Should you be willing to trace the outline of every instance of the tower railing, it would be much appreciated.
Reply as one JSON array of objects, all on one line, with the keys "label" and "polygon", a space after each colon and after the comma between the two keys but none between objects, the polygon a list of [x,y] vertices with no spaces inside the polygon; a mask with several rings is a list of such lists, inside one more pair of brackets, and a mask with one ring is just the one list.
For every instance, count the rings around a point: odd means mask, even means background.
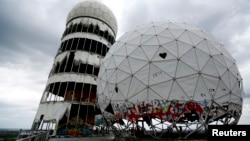
[{"label": "tower railing", "polygon": [[37,131],[29,130],[24,130],[20,131],[20,132],[16,141],[46,141],[48,140],[50,136],[51,130],[41,130]]}]

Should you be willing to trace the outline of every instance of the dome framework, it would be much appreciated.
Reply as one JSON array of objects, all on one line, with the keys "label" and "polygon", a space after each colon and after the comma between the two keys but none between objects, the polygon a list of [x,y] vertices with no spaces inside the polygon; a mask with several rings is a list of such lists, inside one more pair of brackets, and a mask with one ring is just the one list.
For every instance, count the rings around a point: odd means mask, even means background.
[{"label": "dome framework", "polygon": [[164,22],[152,22],[137,27],[126,33],[118,39],[106,55],[102,64],[98,75],[97,90],[98,104],[104,116],[114,130],[116,136],[127,137],[131,137],[150,136],[154,138],[159,138],[168,137],[175,134],[186,138],[206,130],[208,124],[237,124],[241,115],[243,90],[242,78],[237,67],[235,60],[222,45],[213,36],[198,28],[188,25],[180,23]]}]

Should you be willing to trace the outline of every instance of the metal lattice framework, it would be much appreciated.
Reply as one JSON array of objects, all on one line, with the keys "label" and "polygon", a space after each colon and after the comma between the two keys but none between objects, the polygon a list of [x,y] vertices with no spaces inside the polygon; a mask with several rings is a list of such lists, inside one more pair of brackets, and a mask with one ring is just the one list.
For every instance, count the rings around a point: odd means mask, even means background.
[{"label": "metal lattice framework", "polygon": [[172,135],[175,133],[179,136],[183,136],[188,137],[193,134],[206,130],[207,124],[237,124],[241,114],[243,90],[242,78],[237,67],[235,60],[221,44],[217,42],[215,38],[201,29],[188,25],[180,23],[164,22],[152,22],[137,27],[127,32],[116,41],[105,57],[98,76],[97,89],[98,103],[103,114],[107,121],[114,129],[116,136],[128,137],[151,136],[154,138],[160,138]]}]

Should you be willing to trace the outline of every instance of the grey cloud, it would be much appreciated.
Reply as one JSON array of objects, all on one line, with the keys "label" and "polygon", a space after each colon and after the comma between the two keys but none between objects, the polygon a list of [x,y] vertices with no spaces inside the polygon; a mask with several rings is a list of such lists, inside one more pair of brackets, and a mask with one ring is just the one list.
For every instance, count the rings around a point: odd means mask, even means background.
[{"label": "grey cloud", "polygon": [[31,58],[35,58],[35,56],[32,56],[32,51],[41,52],[48,55],[54,56],[60,44],[60,38],[62,34],[65,27],[65,23],[67,10],[63,5],[65,3],[61,3],[58,1],[56,1],[50,5],[40,6],[38,5],[42,3],[42,1],[35,1],[23,0],[17,3],[16,5],[16,1],[11,0],[9,1],[1,1],[0,9],[0,30],[1,28],[0,37],[0,49],[4,51],[1,52],[1,60],[8,58],[13,60],[10,55],[14,52],[19,53],[27,53]]},{"label": "grey cloud", "polygon": [[4,101],[1,101],[0,104],[1,108],[0,109],[0,113],[5,116],[1,116],[0,118],[1,124],[1,128],[26,128],[31,126],[32,124],[33,118],[35,115],[36,111],[37,110],[32,107],[28,106],[22,106],[13,104],[5,103],[1,103]]}]

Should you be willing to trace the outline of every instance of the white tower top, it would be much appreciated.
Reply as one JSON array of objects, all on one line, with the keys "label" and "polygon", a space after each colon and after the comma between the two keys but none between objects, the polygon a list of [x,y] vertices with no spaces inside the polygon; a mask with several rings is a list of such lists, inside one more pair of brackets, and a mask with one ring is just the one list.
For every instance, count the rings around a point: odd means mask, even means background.
[{"label": "white tower top", "polygon": [[79,17],[90,17],[98,19],[104,22],[109,25],[116,35],[117,31],[117,21],[114,15],[110,9],[108,7],[101,3],[97,1],[93,1],[87,0],[82,2],[81,2],[74,6],[73,8],[69,13],[67,19],[67,23],[68,23],[72,20]]}]

